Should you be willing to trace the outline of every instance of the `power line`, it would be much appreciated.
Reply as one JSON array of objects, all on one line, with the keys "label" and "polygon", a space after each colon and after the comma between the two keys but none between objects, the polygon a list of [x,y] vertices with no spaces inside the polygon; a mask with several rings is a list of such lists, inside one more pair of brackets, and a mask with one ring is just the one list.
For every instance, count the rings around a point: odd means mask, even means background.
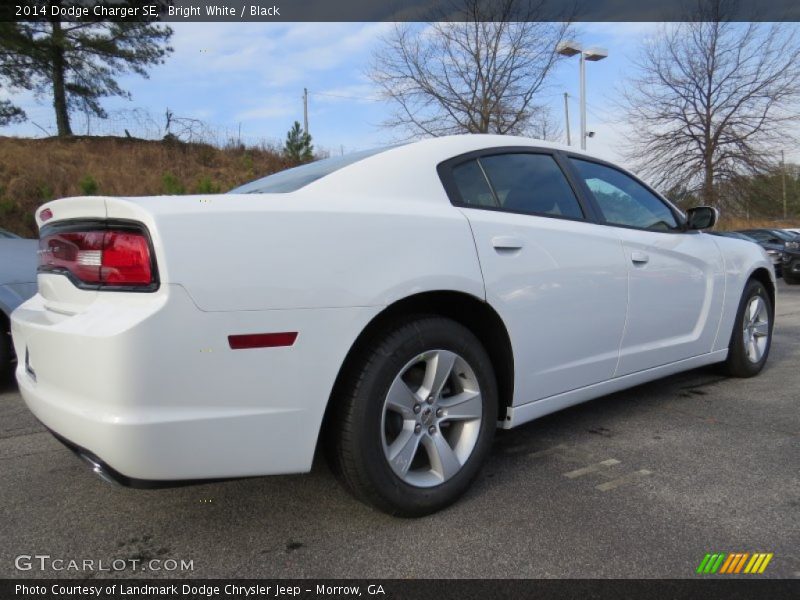
[{"label": "power line", "polygon": [[342,99],[359,100],[379,102],[384,100],[381,98],[365,96],[356,96],[340,94],[335,94],[322,92],[318,92],[308,91],[308,95],[318,96],[338,98]]}]

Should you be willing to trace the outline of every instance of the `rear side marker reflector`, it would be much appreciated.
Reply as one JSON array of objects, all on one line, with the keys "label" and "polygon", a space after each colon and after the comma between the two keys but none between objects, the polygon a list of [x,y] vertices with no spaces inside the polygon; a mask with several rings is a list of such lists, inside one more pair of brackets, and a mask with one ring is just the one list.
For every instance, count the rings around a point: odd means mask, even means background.
[{"label": "rear side marker reflector", "polygon": [[230,348],[234,350],[292,346],[297,338],[298,332],[283,332],[279,333],[270,333],[237,335],[232,335],[228,336]]},{"label": "rear side marker reflector", "polygon": [[48,209],[43,209],[39,214],[40,219],[43,223],[44,222],[52,218],[53,216],[51,209],[47,208]]}]

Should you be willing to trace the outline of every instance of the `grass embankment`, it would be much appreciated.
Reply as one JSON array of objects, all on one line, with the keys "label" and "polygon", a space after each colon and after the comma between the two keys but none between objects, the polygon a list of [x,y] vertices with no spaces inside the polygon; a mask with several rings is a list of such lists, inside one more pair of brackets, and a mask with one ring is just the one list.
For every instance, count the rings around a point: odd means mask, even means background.
[{"label": "grass embankment", "polygon": [[292,166],[279,153],[269,149],[236,147],[222,149],[203,144],[189,144],[176,141],[155,141],[110,137],[88,137],[32,139],[0,137],[0,227],[26,237],[37,237],[37,231],[33,215],[38,205],[55,198],[80,195],[140,196],[145,195],[223,192],[253,179]]}]

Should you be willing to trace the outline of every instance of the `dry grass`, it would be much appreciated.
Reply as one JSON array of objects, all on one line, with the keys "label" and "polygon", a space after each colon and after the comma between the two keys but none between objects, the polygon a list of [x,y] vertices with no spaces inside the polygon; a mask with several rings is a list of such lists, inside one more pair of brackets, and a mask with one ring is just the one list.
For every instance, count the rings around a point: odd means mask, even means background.
[{"label": "dry grass", "polygon": [[723,214],[716,229],[727,231],[745,229],[767,228],[772,229],[795,228],[800,228],[800,221],[796,220],[786,220],[788,221],[770,219],[756,218],[749,219],[737,217],[727,217]]},{"label": "dry grass", "polygon": [[65,140],[55,138],[31,139],[0,137],[0,227],[22,235],[35,237],[37,232],[33,216],[35,209],[45,201],[61,197],[90,194],[130,196],[188,193],[212,193],[226,190],[258,177],[292,166],[274,150],[255,148],[238,148],[220,149],[207,145],[108,137],[77,137]]}]

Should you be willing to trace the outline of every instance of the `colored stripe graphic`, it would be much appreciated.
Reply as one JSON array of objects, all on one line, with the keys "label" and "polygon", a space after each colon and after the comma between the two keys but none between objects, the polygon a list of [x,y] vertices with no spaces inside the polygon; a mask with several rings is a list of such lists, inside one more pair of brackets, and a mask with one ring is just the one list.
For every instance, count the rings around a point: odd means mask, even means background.
[{"label": "colored stripe graphic", "polygon": [[734,554],[729,554],[721,569],[720,568],[720,573],[728,573],[731,565],[736,555]]},{"label": "colored stripe graphic", "polygon": [[758,574],[763,573],[774,555],[773,553],[706,553],[695,572],[699,574]]},{"label": "colored stripe graphic", "polygon": [[704,570],[709,561],[712,555],[707,553],[701,562],[696,571],[696,573],[700,574],[705,572]]},{"label": "colored stripe graphic", "polygon": [[712,574],[716,573],[726,556],[726,553],[715,553],[711,554],[706,554],[704,558],[698,567],[696,573]]}]

